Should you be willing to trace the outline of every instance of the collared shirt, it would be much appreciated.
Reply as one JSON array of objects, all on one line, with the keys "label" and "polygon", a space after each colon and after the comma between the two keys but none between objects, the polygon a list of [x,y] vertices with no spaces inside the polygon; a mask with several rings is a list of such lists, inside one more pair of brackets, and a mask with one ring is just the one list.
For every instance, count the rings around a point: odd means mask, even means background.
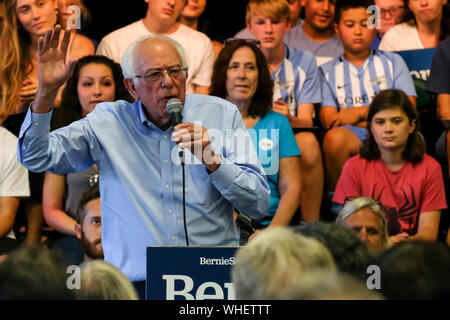
[{"label": "collared shirt", "polygon": [[321,102],[321,95],[320,74],[316,64],[314,55],[308,51],[300,51],[285,44],[285,56],[281,64],[275,71],[270,74],[274,83],[274,93],[273,98],[274,102],[280,99],[286,102],[289,107],[290,114],[294,116],[297,115],[297,110],[298,104],[312,103],[313,104]]},{"label": "collared shirt", "polygon": [[343,56],[336,58],[320,67],[322,74],[322,106],[331,106],[339,109],[356,107],[367,106],[371,103],[376,94],[385,89],[398,89],[402,90],[409,96],[416,96],[414,84],[407,67],[403,59],[398,54],[376,50],[372,50],[369,56],[360,67],[355,66],[344,58]]},{"label": "collared shirt", "polygon": [[[48,134],[51,114],[36,114],[28,112],[19,136],[18,153],[19,160],[32,171],[49,171],[61,174],[82,170],[96,163],[99,169],[102,217],[102,240],[105,260],[116,266],[132,281],[145,280],[146,247],[157,245],[185,245],[182,198],[182,171],[178,154],[178,146],[171,140],[172,126],[164,132],[147,119],[140,101],[131,104],[124,101],[113,102],[100,104],[85,118]],[[205,167],[186,149],[186,218],[190,245],[239,245],[239,239],[233,216],[233,207],[255,218],[261,218],[268,213],[270,190],[257,156],[238,110],[234,105],[216,97],[197,95],[187,95],[182,114],[184,122],[200,124],[208,130],[214,152],[222,156],[222,165],[214,172],[209,175]]]}]

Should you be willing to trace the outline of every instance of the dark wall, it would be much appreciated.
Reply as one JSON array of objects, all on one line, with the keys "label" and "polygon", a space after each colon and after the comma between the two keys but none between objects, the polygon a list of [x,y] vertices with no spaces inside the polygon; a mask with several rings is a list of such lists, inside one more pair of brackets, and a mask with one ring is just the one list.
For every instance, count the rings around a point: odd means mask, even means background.
[{"label": "dark wall", "polygon": [[[85,4],[91,13],[92,17],[92,23],[88,28],[84,28],[87,34],[91,37],[99,41],[108,33],[138,20],[145,16],[147,5],[144,0],[127,0],[123,1],[99,0],[85,0]],[[214,40],[222,41],[227,38],[231,37],[238,31],[245,27],[245,8],[248,0],[209,0],[205,11],[202,16],[203,22],[209,36]]]}]

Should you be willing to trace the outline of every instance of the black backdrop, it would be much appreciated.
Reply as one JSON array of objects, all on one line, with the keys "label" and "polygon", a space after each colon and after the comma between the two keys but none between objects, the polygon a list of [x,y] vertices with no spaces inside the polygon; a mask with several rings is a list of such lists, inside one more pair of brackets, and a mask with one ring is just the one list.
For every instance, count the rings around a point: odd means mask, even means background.
[{"label": "black backdrop", "polygon": [[[127,0],[123,1],[99,0],[85,0],[85,4],[91,13],[92,17],[92,24],[86,28],[82,26],[88,36],[98,41],[108,33],[138,20],[145,16],[147,5],[144,0]],[[205,11],[202,16],[207,22],[207,34],[214,40],[222,41],[227,38],[232,36],[238,31],[245,27],[245,8],[248,0],[209,0]]]}]

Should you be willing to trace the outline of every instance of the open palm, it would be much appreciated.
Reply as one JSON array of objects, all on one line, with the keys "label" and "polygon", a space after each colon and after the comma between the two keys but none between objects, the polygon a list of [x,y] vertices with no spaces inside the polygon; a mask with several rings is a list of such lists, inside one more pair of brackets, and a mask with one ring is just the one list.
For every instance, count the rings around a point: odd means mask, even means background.
[{"label": "open palm", "polygon": [[38,62],[39,82],[41,86],[52,90],[56,90],[68,80],[72,74],[75,63],[75,61],[71,60],[66,64],[67,53],[70,41],[70,32],[65,31],[62,39],[60,40],[61,27],[58,25],[52,30],[48,30],[43,38],[41,37],[38,42]]}]

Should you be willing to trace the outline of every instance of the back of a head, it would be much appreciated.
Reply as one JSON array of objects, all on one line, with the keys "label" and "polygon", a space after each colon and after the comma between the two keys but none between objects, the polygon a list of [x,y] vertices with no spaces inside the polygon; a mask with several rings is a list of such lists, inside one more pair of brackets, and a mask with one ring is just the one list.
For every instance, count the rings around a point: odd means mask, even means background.
[{"label": "back of a head", "polygon": [[380,267],[381,273],[381,289],[384,296],[388,299],[450,299],[450,249],[441,243],[435,242],[413,241],[405,241],[387,250],[373,262]]},{"label": "back of a head", "polygon": [[245,246],[240,248],[236,255],[236,263],[232,269],[232,279],[235,285],[237,299],[277,299],[283,290],[287,289],[292,280],[304,272],[318,268],[335,270],[335,266],[331,254],[324,246],[314,239],[310,239],[295,233],[290,228],[275,227],[263,231]]},{"label": "back of a head", "polygon": [[281,298],[285,300],[381,300],[384,298],[377,291],[369,290],[365,283],[347,274],[339,272],[334,272],[327,270],[316,270],[314,271],[306,272],[298,278],[294,279],[289,289]]},{"label": "back of a head", "polygon": [[137,294],[133,286],[127,277],[116,268],[110,264],[102,260],[93,260],[81,265],[81,289],[77,291],[77,298],[80,300],[137,300],[138,298]]},{"label": "back of a head", "polygon": [[359,238],[355,232],[347,227],[331,223],[316,222],[304,225],[294,230],[307,237],[313,238],[325,245],[331,253],[337,266],[340,271],[348,273],[359,278],[365,275],[367,264],[369,260],[369,253],[366,246]]},{"label": "back of a head", "polygon": [[62,263],[63,259],[60,255],[47,249],[39,247],[23,247],[10,254],[8,257],[0,266],[0,300],[67,300],[74,299],[74,294],[67,286],[67,265]]}]

